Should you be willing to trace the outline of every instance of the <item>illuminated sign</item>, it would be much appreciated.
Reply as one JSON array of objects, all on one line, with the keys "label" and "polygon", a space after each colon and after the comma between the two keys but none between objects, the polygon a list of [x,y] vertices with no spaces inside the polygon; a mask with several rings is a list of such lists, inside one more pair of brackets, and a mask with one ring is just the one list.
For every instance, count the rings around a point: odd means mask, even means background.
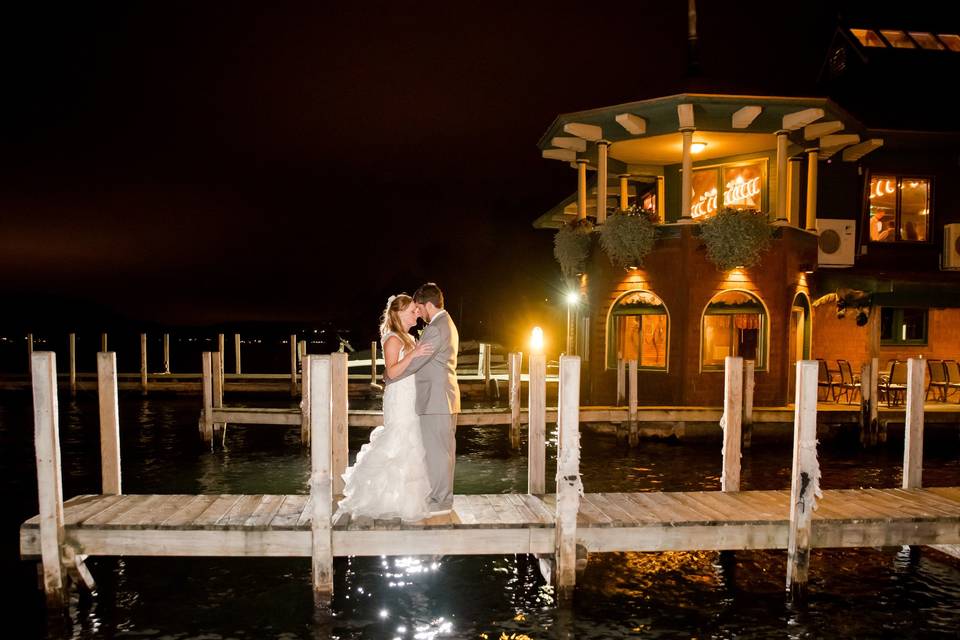
[{"label": "illuminated sign", "polygon": [[[692,191],[690,215],[694,218],[708,217],[714,215],[720,207],[761,210],[763,206],[762,201],[763,179],[763,163],[755,162],[745,165],[741,164],[695,171],[692,175]],[[722,171],[723,181],[722,198],[719,186],[719,179]]]}]

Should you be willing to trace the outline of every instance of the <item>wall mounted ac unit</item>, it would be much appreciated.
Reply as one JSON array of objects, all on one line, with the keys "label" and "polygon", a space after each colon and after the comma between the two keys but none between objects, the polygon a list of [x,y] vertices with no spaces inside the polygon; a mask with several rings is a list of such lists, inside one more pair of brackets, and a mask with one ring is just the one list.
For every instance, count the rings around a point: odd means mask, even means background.
[{"label": "wall mounted ac unit", "polygon": [[818,218],[816,224],[819,236],[818,241],[818,267],[841,267],[852,266],[854,262],[856,241],[855,232],[856,225],[854,220],[844,219],[832,219]]},{"label": "wall mounted ac unit", "polygon": [[941,266],[943,270],[960,270],[960,223],[953,223],[944,225],[944,241]]}]

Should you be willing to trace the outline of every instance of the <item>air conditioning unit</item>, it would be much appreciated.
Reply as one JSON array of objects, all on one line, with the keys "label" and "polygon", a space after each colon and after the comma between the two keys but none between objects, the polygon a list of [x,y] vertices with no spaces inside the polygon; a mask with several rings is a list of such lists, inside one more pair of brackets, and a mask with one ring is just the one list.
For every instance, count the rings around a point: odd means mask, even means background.
[{"label": "air conditioning unit", "polygon": [[943,270],[960,270],[960,223],[953,223],[944,225],[944,241],[941,266]]},{"label": "air conditioning unit", "polygon": [[819,236],[818,241],[818,267],[845,267],[854,265],[856,241],[855,229],[856,225],[855,220],[843,219],[832,219],[818,218],[816,224]]}]

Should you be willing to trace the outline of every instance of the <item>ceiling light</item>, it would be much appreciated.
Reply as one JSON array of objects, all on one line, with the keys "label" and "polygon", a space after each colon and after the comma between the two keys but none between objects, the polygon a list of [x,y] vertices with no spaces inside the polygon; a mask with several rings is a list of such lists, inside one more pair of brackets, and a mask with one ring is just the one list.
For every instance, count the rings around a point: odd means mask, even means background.
[{"label": "ceiling light", "polygon": [[690,147],[691,153],[695,154],[699,153],[703,151],[708,144],[704,142],[692,142]]}]

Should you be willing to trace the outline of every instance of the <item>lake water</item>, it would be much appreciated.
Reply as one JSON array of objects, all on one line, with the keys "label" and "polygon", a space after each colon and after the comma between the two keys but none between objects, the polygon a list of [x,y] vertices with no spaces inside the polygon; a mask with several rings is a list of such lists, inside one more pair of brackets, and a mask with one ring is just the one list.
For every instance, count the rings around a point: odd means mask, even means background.
[{"label": "lake water", "polygon": [[[569,611],[558,611],[533,559],[523,556],[336,559],[332,618],[318,617],[312,605],[309,559],[91,558],[88,563],[99,587],[94,598],[73,596],[67,621],[49,623],[36,584],[35,563],[18,560],[17,533],[20,523],[37,512],[31,397],[24,393],[0,393],[0,468],[6,493],[1,554],[9,595],[3,600],[5,628],[16,638],[417,638],[657,638],[822,638],[826,637],[901,638],[957,637],[960,620],[960,562],[927,550],[914,554],[899,548],[814,551],[806,605],[791,606],[784,597],[785,552],[737,552],[733,565],[721,562],[717,552],[592,554]],[[200,443],[197,427],[199,397],[129,395],[120,399],[124,493],[306,493],[310,462],[294,427],[231,427],[224,450],[211,451]],[[718,490],[720,485],[720,444],[647,442],[631,452],[609,435],[584,432],[581,470],[586,491]],[[527,456],[510,452],[504,428],[460,429],[457,439],[456,492],[463,493],[525,491]],[[899,487],[902,461],[902,433],[894,430],[887,444],[864,452],[851,435],[820,446],[824,488]],[[60,421],[64,496],[99,492],[98,414],[94,395],[62,400]],[[743,456],[743,489],[782,489],[789,486],[790,444],[759,442]],[[960,450],[956,429],[929,428],[925,444],[924,485],[960,485]],[[366,432],[351,430],[351,453],[365,441]],[[548,443],[548,479],[554,472],[555,441]]]}]

